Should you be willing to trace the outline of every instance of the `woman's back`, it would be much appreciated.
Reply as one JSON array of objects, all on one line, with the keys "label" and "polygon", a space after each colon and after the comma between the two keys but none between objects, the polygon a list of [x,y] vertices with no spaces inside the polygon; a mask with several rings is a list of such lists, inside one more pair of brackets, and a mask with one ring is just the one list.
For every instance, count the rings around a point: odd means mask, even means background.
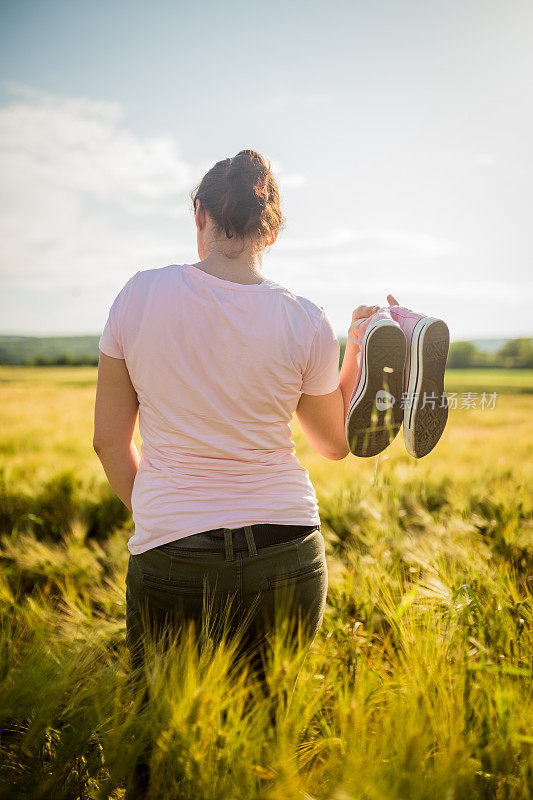
[{"label": "woman's back", "polygon": [[142,456],[133,489],[132,502],[135,533],[127,545],[133,554],[204,530],[264,522],[320,524],[316,496],[307,470],[299,464],[289,424],[302,394],[326,394],[337,389],[340,345],[323,308],[269,279],[260,284],[240,284],[222,279],[190,264],[174,265],[139,271],[126,284],[113,303],[99,346],[105,354],[124,359],[139,401],[139,426],[143,441]]}]

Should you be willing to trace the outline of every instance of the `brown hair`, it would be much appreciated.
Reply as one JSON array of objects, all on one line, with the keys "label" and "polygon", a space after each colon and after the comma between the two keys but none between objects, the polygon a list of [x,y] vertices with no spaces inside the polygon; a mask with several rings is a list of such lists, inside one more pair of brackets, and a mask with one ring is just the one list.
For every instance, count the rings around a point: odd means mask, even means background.
[{"label": "brown hair", "polygon": [[217,229],[226,234],[226,238],[231,239],[234,235],[238,238],[250,237],[257,242],[274,234],[274,238],[286,222],[280,210],[279,192],[277,182],[271,170],[270,162],[257,152],[249,149],[240,151],[236,156],[217,162],[204,176],[197,188],[190,193],[195,212],[197,198],[212,218]]}]

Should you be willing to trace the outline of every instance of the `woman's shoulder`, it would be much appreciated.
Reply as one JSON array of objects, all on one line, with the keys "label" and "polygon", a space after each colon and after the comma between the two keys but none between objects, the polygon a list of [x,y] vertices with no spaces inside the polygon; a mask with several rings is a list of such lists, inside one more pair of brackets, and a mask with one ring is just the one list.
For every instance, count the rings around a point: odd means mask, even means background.
[{"label": "woman's shoulder", "polygon": [[[284,285],[271,280],[270,287],[276,289],[275,295],[282,298],[282,301],[290,311],[298,316],[307,318],[312,327],[316,330],[325,312],[323,307],[304,295],[297,293]],[[128,281],[144,289],[150,284],[164,285],[168,282],[174,282],[181,268],[186,265],[173,264],[165,266],[141,269]],[[265,296],[272,295],[269,291]]]},{"label": "woman's shoulder", "polygon": [[179,268],[180,265],[169,265],[161,267],[147,268],[139,270],[133,277],[138,282],[147,282],[154,281],[158,279],[171,279],[174,271]]},{"label": "woman's shoulder", "polygon": [[284,294],[290,304],[301,314],[305,315],[314,329],[316,330],[322,317],[325,313],[324,308],[309,298],[303,295],[295,293],[288,289],[285,289]]},{"label": "woman's shoulder", "polygon": [[178,269],[180,265],[168,265],[168,266],[148,268],[138,270],[127,282],[126,286],[131,289],[133,293],[145,295],[146,290],[150,287],[161,286],[165,292],[167,284],[175,282],[176,269]]}]

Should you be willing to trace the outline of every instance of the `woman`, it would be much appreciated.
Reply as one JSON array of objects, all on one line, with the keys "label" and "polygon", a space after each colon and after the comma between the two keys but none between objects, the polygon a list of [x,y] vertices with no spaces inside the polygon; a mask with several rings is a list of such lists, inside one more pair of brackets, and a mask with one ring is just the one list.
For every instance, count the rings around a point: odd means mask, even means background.
[{"label": "woman", "polygon": [[[142,663],[143,624],[192,620],[201,629],[205,595],[212,600],[214,613],[230,608],[233,627],[245,622],[242,653],[256,652],[257,675],[264,678],[263,645],[272,626],[282,588],[287,591],[282,611],[298,622],[309,647],[323,620],[328,582],[326,560],[316,496],[308,472],[297,459],[289,425],[294,411],[312,445],[327,459],[342,460],[349,452],[345,431],[346,413],[355,384],[357,343],[349,340],[339,377],[339,342],[323,308],[262,275],[262,258],[265,248],[273,244],[284,221],[280,209],[278,187],[269,163],[254,150],[242,150],[234,157],[215,163],[192,194],[200,262],[137,271],[113,301],[101,339],[93,442],[112,487],[133,514],[135,532],[128,542],[130,554],[126,583],[128,644],[133,664]],[[137,413],[143,442],[141,459],[132,439]],[[354,312],[351,322],[378,309],[361,306]]]}]

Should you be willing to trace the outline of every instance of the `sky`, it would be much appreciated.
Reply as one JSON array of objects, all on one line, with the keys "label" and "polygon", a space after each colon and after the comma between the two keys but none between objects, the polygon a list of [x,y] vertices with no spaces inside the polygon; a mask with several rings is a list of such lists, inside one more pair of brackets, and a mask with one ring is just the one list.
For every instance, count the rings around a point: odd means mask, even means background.
[{"label": "sky", "polygon": [[533,4],[528,0],[373,0],[204,2],[113,0],[0,0],[0,333],[24,335],[100,335],[114,297],[137,270],[199,261],[190,193],[213,164],[249,147],[269,158],[279,184],[285,227],[263,257],[262,274],[323,306],[338,336],[345,336],[357,305],[386,305],[389,292],[404,306],[447,321],[452,339],[532,336],[533,88]]}]

